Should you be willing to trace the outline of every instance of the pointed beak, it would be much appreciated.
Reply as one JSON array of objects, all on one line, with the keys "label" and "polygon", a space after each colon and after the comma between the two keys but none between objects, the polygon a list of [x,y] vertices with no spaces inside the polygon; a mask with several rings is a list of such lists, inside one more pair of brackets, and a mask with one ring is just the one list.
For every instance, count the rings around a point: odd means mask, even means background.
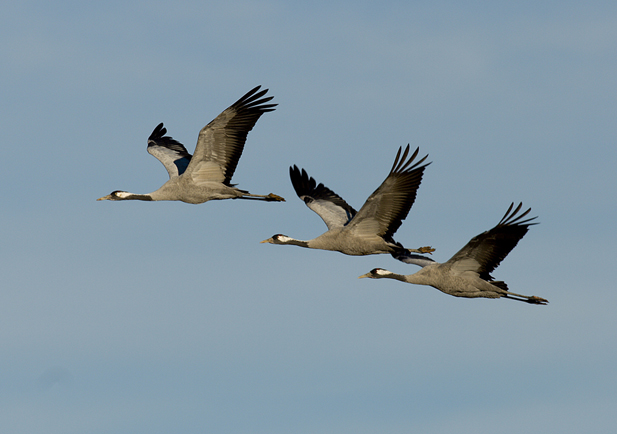
[{"label": "pointed beak", "polygon": [[97,201],[105,200],[109,200],[111,195],[108,195],[97,199]]},{"label": "pointed beak", "polygon": [[273,239],[271,238],[267,239],[259,242],[262,243],[272,243]]},{"label": "pointed beak", "polygon": [[358,277],[359,279],[362,278],[368,278],[370,277],[370,273],[367,273]]}]

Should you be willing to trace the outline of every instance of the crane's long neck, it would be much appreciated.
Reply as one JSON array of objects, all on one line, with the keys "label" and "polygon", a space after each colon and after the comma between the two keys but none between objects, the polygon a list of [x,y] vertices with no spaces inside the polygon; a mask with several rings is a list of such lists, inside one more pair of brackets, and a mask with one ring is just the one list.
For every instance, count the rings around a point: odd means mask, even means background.
[{"label": "crane's long neck", "polygon": [[309,243],[308,241],[300,240],[289,237],[288,237],[283,238],[278,240],[281,244],[286,244],[298,246],[306,248],[309,248]]},{"label": "crane's long neck", "polygon": [[394,273],[390,273],[379,277],[393,279],[408,283],[412,283],[413,282],[409,282],[407,278],[409,277],[409,276]]},{"label": "crane's long neck", "polygon": [[126,192],[120,196],[119,194],[119,200],[136,200],[147,201],[151,201],[155,200],[152,196],[151,194],[138,194],[130,193]]},{"label": "crane's long neck", "polygon": [[427,276],[423,269],[414,274],[406,275],[397,274],[386,270],[380,270],[371,276],[377,278],[386,278],[398,280],[407,283],[423,285],[431,285],[430,279]]}]

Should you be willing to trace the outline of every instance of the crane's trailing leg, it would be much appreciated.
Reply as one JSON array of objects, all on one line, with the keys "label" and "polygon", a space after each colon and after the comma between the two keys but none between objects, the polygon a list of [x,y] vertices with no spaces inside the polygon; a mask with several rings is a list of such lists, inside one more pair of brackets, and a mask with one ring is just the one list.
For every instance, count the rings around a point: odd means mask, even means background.
[{"label": "crane's trailing leg", "polygon": [[527,296],[516,294],[509,292],[503,297],[506,298],[521,301],[531,304],[545,305],[549,303],[546,299],[536,296]]},{"label": "crane's trailing leg", "polygon": [[285,202],[285,199],[282,197],[272,193],[271,193],[266,196],[266,197],[268,201],[274,201]]},{"label": "crane's trailing leg", "polygon": [[239,197],[239,199],[260,200],[268,201],[272,201],[285,202],[284,198],[272,193],[271,193],[267,195],[260,195],[248,193],[246,193],[241,197]]},{"label": "crane's trailing leg", "polygon": [[417,249],[406,249],[407,251],[411,253],[415,253],[430,254],[435,251],[435,249],[429,246],[425,246]]}]

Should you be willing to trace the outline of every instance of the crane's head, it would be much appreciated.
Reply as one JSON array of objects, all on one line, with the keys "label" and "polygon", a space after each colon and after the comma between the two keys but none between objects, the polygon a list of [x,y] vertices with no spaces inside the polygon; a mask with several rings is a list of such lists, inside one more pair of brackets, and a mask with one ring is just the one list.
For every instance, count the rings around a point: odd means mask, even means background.
[{"label": "crane's head", "polygon": [[261,241],[261,243],[267,243],[283,245],[294,245],[307,248],[310,246],[307,241],[298,240],[287,236],[282,234],[277,234],[266,240]]},{"label": "crane's head", "polygon": [[97,199],[97,201],[104,200],[111,200],[116,201],[121,200],[125,200],[130,196],[133,194],[123,191],[113,191],[113,192],[106,196]]},{"label": "crane's head", "polygon": [[288,244],[291,239],[292,241],[292,238],[282,234],[277,234],[275,235],[274,235],[270,238],[262,241],[259,243],[283,244]]},{"label": "crane's head", "polygon": [[106,196],[102,197],[96,200],[111,200],[113,201],[132,200],[150,201],[155,200],[148,194],[135,194],[124,191],[114,191]]},{"label": "crane's head", "polygon": [[376,278],[374,279],[387,277],[393,274],[393,273],[387,270],[379,268],[374,268],[369,272],[363,275],[359,276],[359,278]]}]

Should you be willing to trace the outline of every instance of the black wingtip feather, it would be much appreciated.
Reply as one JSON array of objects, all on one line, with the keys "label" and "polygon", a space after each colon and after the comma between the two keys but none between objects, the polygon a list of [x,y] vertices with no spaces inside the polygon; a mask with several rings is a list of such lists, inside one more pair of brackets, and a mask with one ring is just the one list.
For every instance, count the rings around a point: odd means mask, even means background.
[{"label": "black wingtip feather", "polygon": [[[420,165],[428,158],[428,154],[418,161],[414,163],[414,161],[417,156],[419,152],[419,147],[417,147],[413,154],[408,158],[407,157],[410,151],[410,145],[408,144],[403,152],[403,147],[399,147],[392,167],[390,173],[399,173],[408,172],[418,168],[420,168]],[[431,164],[430,162],[421,167],[425,167]]]},{"label": "black wingtip feather", "polygon": [[261,91],[257,92],[261,87],[261,84],[252,89],[248,92],[232,105],[233,108],[246,110],[255,109],[261,112],[267,112],[274,111],[277,104],[263,104],[270,101],[275,97],[271,96],[260,99],[262,97],[269,91],[269,89],[265,89]]},{"label": "black wingtip feather", "polygon": [[537,217],[537,216],[522,220],[526,216],[531,212],[531,207],[522,213],[517,215],[522,207],[522,203],[521,201],[513,212],[514,202],[512,202],[503,217],[498,224],[498,226],[529,226],[539,224],[539,222],[533,222]]},{"label": "black wingtip feather", "polygon": [[339,196],[337,194],[321,183],[318,184],[314,178],[309,176],[305,169],[301,169],[296,165],[290,166],[290,178],[294,189],[298,197],[302,199],[307,204],[313,200],[326,200],[344,209],[351,218],[356,214],[356,210],[348,204]]},{"label": "black wingtip feather", "polygon": [[149,140],[155,140],[163,137],[167,132],[166,128],[165,128],[163,123],[159,123],[152,132],[148,139]]},{"label": "black wingtip feather", "polygon": [[159,123],[155,128],[151,134],[148,139],[148,148],[156,147],[158,146],[162,147],[167,148],[177,153],[179,157],[191,159],[191,155],[182,144],[174,139],[170,136],[166,136],[167,130],[163,125],[163,123]]},{"label": "black wingtip feather", "polygon": [[316,190],[325,188],[323,184],[318,185],[314,178],[310,177],[307,172],[303,169],[299,169],[297,165],[293,165],[295,166],[290,166],[290,178],[294,189],[299,198],[300,197],[313,194]]}]

